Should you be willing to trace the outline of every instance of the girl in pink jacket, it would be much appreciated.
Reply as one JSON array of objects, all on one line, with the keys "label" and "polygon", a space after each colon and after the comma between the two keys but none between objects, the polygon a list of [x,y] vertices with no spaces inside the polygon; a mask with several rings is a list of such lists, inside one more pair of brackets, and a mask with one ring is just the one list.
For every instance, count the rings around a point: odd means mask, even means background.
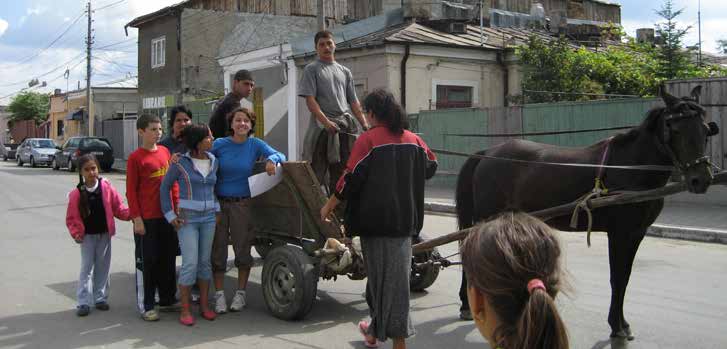
[{"label": "girl in pink jacket", "polygon": [[78,158],[79,182],[76,189],[69,193],[69,202],[67,210],[66,223],[71,236],[81,247],[81,264],[77,295],[78,304],[77,309],[77,316],[87,316],[90,312],[90,305],[94,305],[96,309],[104,311],[109,310],[108,300],[108,293],[111,252],[110,238],[115,234],[115,226],[114,217],[126,221],[130,220],[128,207],[123,203],[122,198],[112,185],[106,180],[98,176],[100,166],[96,158],[91,153]]}]

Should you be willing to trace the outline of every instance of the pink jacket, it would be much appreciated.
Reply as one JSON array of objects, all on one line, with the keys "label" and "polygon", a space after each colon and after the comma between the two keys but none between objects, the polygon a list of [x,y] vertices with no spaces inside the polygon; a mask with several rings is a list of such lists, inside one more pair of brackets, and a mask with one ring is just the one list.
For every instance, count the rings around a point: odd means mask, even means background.
[{"label": "pink jacket", "polygon": [[[114,217],[126,221],[130,220],[129,208],[124,204],[121,196],[107,180],[99,178],[102,191],[102,201],[104,206],[106,217],[108,232],[112,237],[115,233],[115,224]],[[74,189],[69,194],[69,201],[67,210],[66,223],[71,236],[75,239],[84,236],[85,229],[79,208],[80,198],[80,193],[78,189]]]}]

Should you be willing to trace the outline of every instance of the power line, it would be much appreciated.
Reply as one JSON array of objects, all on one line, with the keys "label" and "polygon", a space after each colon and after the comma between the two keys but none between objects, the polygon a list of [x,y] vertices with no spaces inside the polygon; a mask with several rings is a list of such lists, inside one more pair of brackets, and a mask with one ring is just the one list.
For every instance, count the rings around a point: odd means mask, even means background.
[{"label": "power line", "polygon": [[[85,53],[82,52],[65,62],[57,66],[49,71],[39,75],[33,77],[37,78],[40,78],[48,75],[67,65],[73,61],[80,57]],[[22,80],[24,81],[20,81],[12,83],[1,85],[0,86],[6,87],[21,84],[27,83],[27,80]]]},{"label": "power line", "polygon": [[127,0],[121,0],[114,3],[103,6],[94,10],[95,11],[100,11],[117,5],[122,3],[126,1]]},{"label": "power line", "polygon": [[45,47],[36,53],[10,66],[13,67],[25,63],[37,57],[51,47],[67,33],[83,16],[85,12],[82,12],[79,16],[75,18],[65,30],[57,37],[53,40]]}]

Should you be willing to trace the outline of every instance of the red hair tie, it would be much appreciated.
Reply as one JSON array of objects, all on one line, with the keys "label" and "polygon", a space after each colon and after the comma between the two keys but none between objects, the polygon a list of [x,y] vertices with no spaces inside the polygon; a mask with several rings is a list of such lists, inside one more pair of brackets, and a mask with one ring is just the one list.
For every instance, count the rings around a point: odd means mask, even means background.
[{"label": "red hair tie", "polygon": [[545,285],[541,279],[536,278],[531,280],[527,283],[527,287],[529,294],[532,294],[534,289],[541,289],[546,292],[546,288]]}]

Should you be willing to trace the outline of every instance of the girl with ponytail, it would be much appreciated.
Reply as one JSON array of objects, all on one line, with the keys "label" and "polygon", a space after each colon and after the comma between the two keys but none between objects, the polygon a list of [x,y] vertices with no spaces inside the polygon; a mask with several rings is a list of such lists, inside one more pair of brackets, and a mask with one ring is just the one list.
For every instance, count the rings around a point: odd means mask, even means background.
[{"label": "girl with ponytail", "polygon": [[77,295],[78,304],[77,309],[77,316],[87,316],[90,312],[90,305],[94,305],[96,309],[104,311],[109,310],[108,302],[107,304],[111,253],[110,237],[114,235],[115,231],[114,217],[126,221],[130,220],[129,210],[118,193],[108,181],[98,176],[100,166],[96,158],[91,154],[87,154],[78,158],[79,182],[75,189],[69,193],[69,202],[67,210],[66,224],[72,238],[80,245],[81,253],[81,264]]},{"label": "girl with ponytail", "polygon": [[461,248],[463,267],[467,276],[469,302],[475,323],[492,348],[505,349],[569,349],[569,343],[565,326],[555,305],[554,299],[563,286],[559,244],[553,232],[545,223],[527,214],[508,212],[500,215],[490,221],[478,225],[465,240]]}]

